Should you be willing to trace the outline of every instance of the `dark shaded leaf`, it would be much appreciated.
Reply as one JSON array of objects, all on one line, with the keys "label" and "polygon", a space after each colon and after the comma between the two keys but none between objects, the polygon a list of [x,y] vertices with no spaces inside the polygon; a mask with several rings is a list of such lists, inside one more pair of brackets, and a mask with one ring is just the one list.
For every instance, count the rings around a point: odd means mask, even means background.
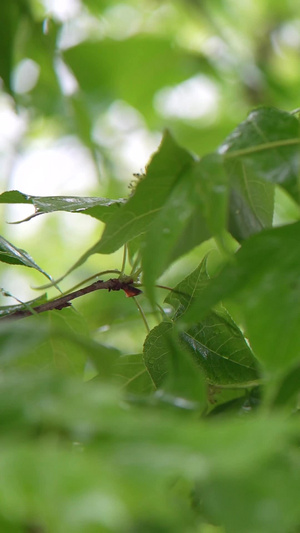
[{"label": "dark shaded leaf", "polygon": [[[257,363],[240,330],[224,309],[217,312],[211,312],[201,321],[195,320],[196,324],[180,333],[177,337],[177,342],[191,353],[195,361],[210,383],[219,386],[246,387],[258,379]],[[195,270],[181,282],[175,288],[166,298],[166,302],[172,305],[175,311],[173,320],[177,321],[184,317],[194,302],[201,298],[210,282],[206,269],[206,257]],[[169,350],[166,336],[173,328],[172,323],[164,322],[148,334],[145,344],[145,360],[150,373],[157,384],[167,372],[167,361]]]},{"label": "dark shaded leaf", "polygon": [[182,332],[180,338],[193,354],[195,359],[205,374],[209,382],[215,385],[234,387],[244,387],[251,386],[256,383],[259,377],[256,361],[240,330],[228,316],[226,319],[218,313],[211,312],[207,317],[185,332]]},{"label": "dark shaded leaf", "polygon": [[220,273],[191,305],[183,318],[185,323],[192,323],[200,319],[218,302],[227,298],[233,298],[238,304],[245,322],[247,336],[250,341],[255,353],[268,369],[274,371],[287,368],[290,363],[299,360],[300,340],[300,292],[299,275],[300,253],[299,243],[300,235],[300,222],[265,231],[253,236],[244,243],[233,259],[223,269]]},{"label": "dark shaded leaf", "polygon": [[[256,361],[243,336],[235,324],[226,320],[215,313],[210,313],[209,317],[185,332],[176,337],[176,342],[181,348],[189,351],[198,367],[201,374],[204,374],[209,383],[215,385],[223,387],[247,387],[257,383],[258,375]],[[163,322],[152,330],[146,339],[144,347],[144,356],[146,365],[156,385],[160,387],[168,375],[169,367],[168,361],[172,353],[168,337],[173,329],[173,323]]]},{"label": "dark shaded leaf", "polygon": [[178,342],[177,334],[171,323],[163,322],[152,330],[146,339],[144,347],[144,360],[150,374],[154,382],[159,389],[158,393],[158,397],[162,400],[175,406],[189,409],[193,409],[197,408],[204,403],[205,393],[204,381],[201,375],[197,370],[197,366],[183,344]]}]

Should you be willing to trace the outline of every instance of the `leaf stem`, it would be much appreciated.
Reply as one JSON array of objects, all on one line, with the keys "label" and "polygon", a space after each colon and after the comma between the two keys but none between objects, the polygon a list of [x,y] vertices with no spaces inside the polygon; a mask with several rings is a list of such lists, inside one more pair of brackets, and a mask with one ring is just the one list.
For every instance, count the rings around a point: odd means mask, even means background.
[{"label": "leaf stem", "polygon": [[127,256],[127,244],[125,244],[123,250],[123,259],[121,268],[120,277],[123,276],[123,275],[125,271]]},{"label": "leaf stem", "polygon": [[275,141],[269,142],[264,144],[252,146],[238,150],[225,152],[224,155],[225,159],[230,159],[266,150],[270,149],[279,148],[285,146],[289,146],[293,145],[300,144],[300,138],[294,138],[292,139],[286,139]]},{"label": "leaf stem", "polygon": [[134,296],[133,299],[136,305],[137,306],[140,313],[145,326],[148,334],[149,332],[150,334],[150,328],[147,321],[145,314],[141,306]]}]

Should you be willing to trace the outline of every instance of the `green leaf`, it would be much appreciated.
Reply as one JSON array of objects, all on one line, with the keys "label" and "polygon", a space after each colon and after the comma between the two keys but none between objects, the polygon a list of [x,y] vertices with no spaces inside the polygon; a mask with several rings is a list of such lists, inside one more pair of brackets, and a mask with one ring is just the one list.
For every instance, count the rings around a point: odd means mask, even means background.
[{"label": "green leaf", "polygon": [[272,226],[274,209],[274,199],[275,189],[273,184],[267,182],[258,176],[242,162],[238,161],[234,161],[226,164],[230,180],[231,189],[229,207],[229,230],[236,240],[241,241],[258,232],[265,228]]},{"label": "green leaf", "polygon": [[190,172],[183,172],[180,176],[176,185],[165,203],[142,240],[141,247],[143,274],[143,282],[148,296],[153,304],[155,303],[154,288],[155,282],[171,263],[173,261],[174,253],[179,239],[182,235],[192,217],[195,210],[195,186]]},{"label": "green leaf", "polygon": [[159,389],[157,395],[161,400],[176,406],[189,409],[193,409],[197,408],[204,403],[205,393],[204,381],[193,360],[183,344],[179,344],[176,332],[171,324],[167,322],[162,322],[159,326],[155,327],[150,333],[146,339],[144,346],[144,360],[150,374],[154,382]]},{"label": "green leaf", "polygon": [[[258,378],[257,366],[256,361],[252,353],[240,331],[232,321],[228,321],[216,313],[211,313],[206,319],[179,335],[176,341],[182,350],[188,350],[198,367],[200,374],[204,375],[210,384],[223,387],[247,387],[256,383]],[[157,386],[161,387],[169,372],[169,359],[173,354],[168,338],[173,329],[173,323],[163,322],[152,330],[146,339],[144,347],[144,353],[145,363],[153,380]]]},{"label": "green leaf", "polygon": [[161,388],[168,375],[170,351],[170,347],[168,344],[166,335],[172,333],[173,326],[172,322],[161,322],[159,325],[152,329],[146,338],[144,345],[144,361],[150,375],[157,388]]},{"label": "green leaf", "polygon": [[173,261],[185,254],[194,248],[198,245],[207,240],[211,237],[211,233],[207,227],[206,221],[203,215],[199,209],[195,209],[182,234],[178,239],[174,248],[171,259]]},{"label": "green leaf", "polygon": [[103,253],[110,253],[118,249],[126,242],[147,230],[157,215],[168,198],[181,175],[193,160],[191,156],[188,152],[177,145],[168,132],[166,132],[159,148],[149,163],[145,177],[138,183],[134,194],[109,221],[106,227],[101,240],[94,248],[94,252]]},{"label": "green leaf", "polygon": [[34,261],[27,252],[14,246],[14,245],[5,239],[4,237],[0,236],[0,261],[7,263],[19,265],[23,265],[37,270],[47,277],[50,281],[53,278],[48,274],[40,267]]},{"label": "green leaf", "polygon": [[0,336],[1,350],[0,365],[3,371],[9,367],[17,366],[22,361],[32,353],[32,351],[45,342],[46,334],[45,329],[40,323],[38,328],[36,321],[34,325],[32,329],[32,322],[29,323],[24,321],[15,323],[14,321],[0,321]]},{"label": "green leaf", "polygon": [[115,251],[127,242],[148,230],[150,226],[158,215],[180,177],[186,170],[193,160],[190,154],[185,150],[179,147],[172,138],[170,134],[166,132],[158,151],[156,152],[148,165],[146,174],[138,183],[132,197],[109,218],[101,239],[81,257],[71,270],[72,270],[84,263],[89,256],[95,253],[109,254]]},{"label": "green leaf", "polygon": [[[267,107],[252,111],[246,121],[240,124],[232,134],[222,144],[219,151],[224,154],[227,161],[229,174],[233,171],[235,165],[239,163],[238,169],[241,183],[243,179],[254,181],[258,178],[261,184],[261,179],[270,183],[279,184],[283,187],[299,202],[299,172],[300,168],[299,147],[300,142],[299,133],[299,122],[295,116],[275,108]],[[244,173],[246,177],[242,178]]]},{"label": "green leaf", "polygon": [[[241,332],[225,310],[220,310],[216,312],[210,312],[206,318],[181,332],[176,340],[189,351],[210,383],[219,386],[244,387],[255,383],[258,378],[257,363]],[[184,317],[194,302],[201,298],[210,282],[206,269],[206,257],[195,270],[181,282],[175,288],[166,298],[166,302],[172,305],[175,311],[173,320],[177,321]],[[145,344],[145,361],[155,383],[160,383],[167,372],[167,361],[170,351],[166,339],[169,330],[173,328],[172,323],[162,323],[148,334]]]},{"label": "green leaf", "polygon": [[[296,501],[295,494],[299,489],[295,473],[296,461],[292,459],[287,459],[284,453],[276,454],[264,458],[258,463],[253,464],[249,457],[251,457],[251,451],[249,447],[248,467],[244,466],[239,473],[235,472],[231,475],[220,476],[216,474],[208,483],[199,483],[196,493],[197,501],[202,503],[202,512],[208,517],[213,517],[214,523],[222,524],[222,531],[245,533],[252,531],[267,533],[278,533],[296,530],[299,525],[299,514]],[[285,483],[289,480],[289,489],[287,495]],[[261,439],[265,437],[261,433]],[[256,442],[252,441],[254,447]]]},{"label": "green leaf", "polygon": [[245,322],[246,334],[256,355],[269,371],[276,371],[287,368],[291,363],[299,360],[300,342],[300,291],[299,276],[300,250],[298,244],[300,237],[300,222],[264,231],[248,239],[241,247],[234,258],[223,269],[219,274],[192,304],[183,319],[185,323],[192,323],[204,316],[212,306],[227,298],[233,298],[238,305]]},{"label": "green leaf", "polygon": [[[82,334],[79,335],[73,325],[73,329],[68,334],[67,330],[63,331],[63,335],[66,336],[67,340],[75,344],[76,348],[80,348],[81,352],[86,353],[86,357],[89,363],[92,363],[93,367],[97,370],[97,380],[103,382],[112,379],[116,362],[120,356],[120,351],[116,348],[99,343],[90,338],[88,332],[81,331]],[[81,319],[80,314],[78,319]]]},{"label": "green leaf", "polygon": [[228,179],[224,167],[223,158],[218,154],[209,154],[196,163],[193,170],[196,190],[196,200],[202,212],[212,236],[217,237],[221,237],[227,225],[228,199]]},{"label": "green leaf", "polygon": [[174,331],[169,331],[166,335],[165,340],[169,348],[168,357],[168,372],[167,377],[160,388],[156,393],[156,397],[162,401],[177,407],[185,409],[198,409],[203,407],[206,401],[206,387],[203,377],[198,371],[195,363],[188,352],[183,345],[179,345]]},{"label": "green leaf", "polygon": [[165,300],[165,302],[173,306],[175,313],[172,320],[176,320],[182,316],[188,309],[195,298],[199,298],[204,289],[206,288],[210,280],[207,271],[207,255],[201,262],[197,268],[183,280],[175,286],[174,290],[169,293]]},{"label": "green leaf", "polygon": [[272,406],[277,408],[281,408],[288,405],[288,408],[297,409],[299,391],[300,389],[300,364],[299,362],[285,375],[284,375],[280,383],[272,401]]},{"label": "green leaf", "polygon": [[[222,159],[218,154],[211,154],[190,166],[180,177],[177,184],[166,203],[146,234],[142,249],[143,280],[149,297],[154,301],[154,282],[172,262],[179,252],[178,242],[196,220],[201,223],[196,229],[197,237],[188,239],[184,247],[184,253],[188,252],[193,246],[213,235],[217,238],[221,238],[227,224],[227,177],[224,170]],[[202,215],[202,225],[199,215]]]},{"label": "green leaf", "polygon": [[222,416],[233,416],[245,414],[252,412],[260,407],[261,403],[260,390],[258,386],[251,389],[222,389],[212,386],[209,391],[209,399],[212,404],[211,409],[208,414],[209,417]]},{"label": "green leaf", "polygon": [[257,383],[259,376],[257,368],[257,363],[241,332],[234,322],[228,317],[226,318],[219,313],[211,312],[207,317],[181,334],[180,338],[190,350],[199,365],[205,374],[208,381],[212,384],[224,387],[244,387],[251,386]]},{"label": "green leaf", "polygon": [[154,385],[145,366],[142,354],[131,354],[127,355],[121,355],[117,360],[114,366],[114,374],[121,387],[127,392],[132,394],[143,395],[151,393],[154,389]]},{"label": "green leaf", "polygon": [[34,205],[35,213],[24,220],[29,220],[38,215],[45,213],[50,213],[58,211],[81,213],[92,216],[102,221],[106,222],[113,213],[118,210],[121,205],[124,201],[123,199],[114,200],[98,197],[66,197],[62,196],[46,197],[32,196],[24,194],[15,190],[13,191],[6,191],[0,195],[0,203],[18,204],[16,203],[30,204]]},{"label": "green leaf", "polygon": [[118,351],[101,345],[89,338],[83,318],[73,309],[65,309],[61,311],[52,311],[47,317],[33,316],[20,321],[9,320],[0,322],[0,343],[2,347],[0,359],[0,366],[3,370],[20,368],[31,372],[38,369],[49,372],[53,371],[68,374],[77,374],[82,375],[87,360],[91,361],[97,369],[100,377],[110,377],[115,359],[118,355]]}]

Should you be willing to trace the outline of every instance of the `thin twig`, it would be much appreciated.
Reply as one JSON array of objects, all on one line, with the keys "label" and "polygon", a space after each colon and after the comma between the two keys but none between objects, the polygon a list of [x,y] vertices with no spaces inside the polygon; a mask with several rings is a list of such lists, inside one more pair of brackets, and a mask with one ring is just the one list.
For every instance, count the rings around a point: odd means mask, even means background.
[{"label": "thin twig", "polygon": [[[68,294],[74,291],[80,287],[84,284],[94,279],[107,274],[112,274],[112,273],[116,274],[120,274],[121,273],[120,270],[114,269],[115,270],[110,269],[108,270],[102,271],[95,274],[83,280],[72,287],[68,290]],[[42,287],[31,287],[35,289],[39,289]]]},{"label": "thin twig", "polygon": [[127,296],[132,296],[127,291],[134,291],[134,295],[137,295],[140,291],[131,285],[132,281],[123,282],[117,278],[112,278],[107,281],[99,280],[88,286],[65,295],[61,297],[32,308],[32,312],[28,309],[15,311],[15,312],[0,318],[0,320],[17,319],[24,318],[33,314],[37,314],[55,309],[60,310],[71,305],[70,301],[89,293],[99,290],[105,289],[109,291],[115,291],[124,290]]}]

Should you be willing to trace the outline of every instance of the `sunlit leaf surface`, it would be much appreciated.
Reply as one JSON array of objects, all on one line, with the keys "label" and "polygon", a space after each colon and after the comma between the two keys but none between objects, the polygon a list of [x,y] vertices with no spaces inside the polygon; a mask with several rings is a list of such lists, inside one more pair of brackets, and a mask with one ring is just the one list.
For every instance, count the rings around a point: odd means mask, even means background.
[{"label": "sunlit leaf surface", "polygon": [[111,200],[106,198],[86,197],[66,197],[62,196],[44,197],[26,195],[18,191],[8,191],[0,195],[0,203],[16,204],[21,203],[34,205],[35,213],[25,220],[29,220],[35,216],[42,214],[60,211],[87,214],[105,222],[111,214],[123,203],[123,199],[115,200]]},{"label": "sunlit leaf surface", "polygon": [[23,265],[37,270],[46,276],[50,280],[52,279],[50,275],[45,272],[41,267],[39,267],[26,251],[18,248],[4,238],[4,237],[0,236],[0,260],[6,263],[14,264],[19,265]]}]

